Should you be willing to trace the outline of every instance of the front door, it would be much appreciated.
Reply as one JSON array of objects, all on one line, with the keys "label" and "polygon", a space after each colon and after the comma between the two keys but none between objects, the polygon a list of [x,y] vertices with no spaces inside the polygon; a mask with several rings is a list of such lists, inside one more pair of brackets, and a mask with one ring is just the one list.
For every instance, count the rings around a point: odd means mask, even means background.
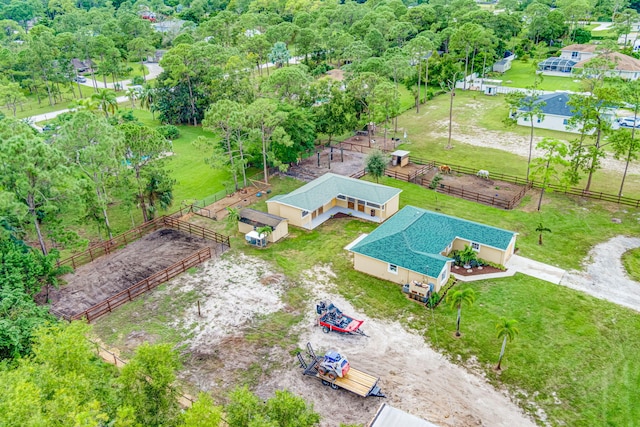
[{"label": "front door", "polygon": [[323,212],[323,207],[320,207],[318,210],[318,215],[322,214]]},{"label": "front door", "polygon": [[352,201],[348,201],[348,208],[350,209],[354,209],[354,202]]}]

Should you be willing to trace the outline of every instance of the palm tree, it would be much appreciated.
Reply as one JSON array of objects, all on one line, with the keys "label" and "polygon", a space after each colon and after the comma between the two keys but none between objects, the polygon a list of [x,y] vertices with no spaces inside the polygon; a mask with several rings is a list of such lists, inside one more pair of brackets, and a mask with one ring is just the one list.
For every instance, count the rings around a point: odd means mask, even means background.
[{"label": "palm tree", "polygon": [[[258,227],[256,230],[256,231],[262,239],[263,234],[265,238],[269,236],[273,232],[273,228],[272,227],[267,225],[267,226]],[[265,247],[266,245],[266,240],[265,242]]]},{"label": "palm tree", "polygon": [[156,120],[153,108],[154,101],[155,95],[155,90],[148,85],[144,85],[142,89],[138,94],[138,98],[140,101],[140,107],[151,111],[152,115],[152,119]]},{"label": "palm tree", "polygon": [[535,231],[539,233],[539,237],[538,244],[541,245],[543,244],[543,232],[550,232],[552,231],[548,228],[544,227],[542,223],[539,223],[539,224],[535,230]]},{"label": "palm tree", "polygon": [[104,113],[107,118],[110,111],[113,115],[118,108],[117,98],[113,91],[106,89],[100,89],[99,92],[92,94],[91,99],[97,101],[99,107]]},{"label": "palm tree", "polygon": [[447,302],[450,304],[451,308],[457,308],[457,316],[456,337],[461,336],[460,332],[461,310],[463,303],[470,305],[472,305],[476,299],[476,295],[474,289],[469,288],[462,290],[457,290],[447,295]]},{"label": "palm tree", "polygon": [[467,269],[471,267],[470,263],[475,260],[477,260],[477,255],[473,248],[469,245],[465,245],[464,249],[458,253],[461,262],[463,262],[463,267]]},{"label": "palm tree", "polygon": [[495,370],[501,370],[501,362],[504,355],[505,350],[507,341],[512,341],[519,332],[516,326],[518,322],[515,320],[508,320],[504,317],[501,317],[499,321],[496,325],[497,335],[498,338],[503,338],[503,341],[498,362]]},{"label": "palm tree", "polygon": [[135,88],[129,87],[126,92],[126,94],[130,101],[132,106],[132,109],[135,109],[135,100],[138,99],[139,95],[139,91]]},{"label": "palm tree", "polygon": [[239,208],[227,207],[226,209],[228,213],[226,220],[229,225],[234,226],[240,219]]},{"label": "palm tree", "polygon": [[79,110],[86,110],[92,112],[96,112],[98,108],[98,104],[95,99],[89,98],[81,98],[83,99],[79,99],[73,103],[71,107],[76,109]]}]

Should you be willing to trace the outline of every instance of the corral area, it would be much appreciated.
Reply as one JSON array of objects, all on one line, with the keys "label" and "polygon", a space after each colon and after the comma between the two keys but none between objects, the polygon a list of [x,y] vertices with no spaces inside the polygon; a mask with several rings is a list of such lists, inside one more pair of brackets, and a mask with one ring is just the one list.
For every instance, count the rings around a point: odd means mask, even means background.
[{"label": "corral area", "polygon": [[49,298],[54,312],[70,317],[83,311],[122,291],[156,273],[168,267],[199,250],[208,246],[214,249],[219,245],[209,240],[194,236],[184,232],[168,228],[164,228],[146,235],[139,239],[112,253],[100,257],[88,264],[78,267],[74,273],[65,275],[62,279],[64,284],[58,289],[49,290]]},{"label": "corral area", "polygon": [[461,190],[478,193],[488,197],[493,197],[504,200],[511,200],[519,194],[523,190],[523,186],[492,179],[490,175],[489,178],[482,178],[477,176],[453,172],[449,174],[440,174],[437,168],[432,168],[423,175],[424,179],[430,181],[437,175],[441,175],[442,179],[439,184],[457,188]]}]

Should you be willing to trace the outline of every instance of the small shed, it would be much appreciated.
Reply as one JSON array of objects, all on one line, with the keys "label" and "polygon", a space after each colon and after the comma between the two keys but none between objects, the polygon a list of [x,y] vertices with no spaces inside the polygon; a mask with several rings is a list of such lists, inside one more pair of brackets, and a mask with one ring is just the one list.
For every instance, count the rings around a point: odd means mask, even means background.
[{"label": "small shed", "polygon": [[507,59],[503,59],[494,63],[493,67],[493,71],[496,72],[503,73],[511,69],[511,61]]},{"label": "small shed", "polygon": [[394,166],[398,166],[402,167],[406,166],[409,162],[409,156],[410,152],[408,151],[401,150],[397,150],[392,153],[391,152],[392,160],[392,165]]},{"label": "small shed", "polygon": [[498,91],[498,86],[494,85],[485,85],[484,88],[484,94],[490,96],[492,96],[497,95]]},{"label": "small shed", "polygon": [[366,427],[395,427],[399,426],[408,427],[438,427],[437,425],[395,408],[386,403],[382,403],[372,421]]},{"label": "small shed", "polygon": [[[251,231],[255,232],[259,227],[269,226],[272,230],[271,234],[267,235],[266,238],[268,242],[276,242],[288,235],[288,220],[279,216],[248,208],[244,208],[239,212],[240,218],[238,224],[239,231],[243,233],[248,237]],[[260,238],[256,232],[254,237]]]}]

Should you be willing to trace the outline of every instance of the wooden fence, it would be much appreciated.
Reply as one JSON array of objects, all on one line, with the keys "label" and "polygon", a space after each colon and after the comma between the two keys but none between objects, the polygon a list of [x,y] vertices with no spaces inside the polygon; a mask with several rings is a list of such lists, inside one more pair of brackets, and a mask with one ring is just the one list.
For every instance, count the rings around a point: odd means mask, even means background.
[{"label": "wooden fence", "polygon": [[212,254],[211,248],[207,247],[184,259],[157,273],[137,283],[123,291],[93,306],[86,310],[71,317],[70,320],[76,320],[86,318],[88,323],[124,304],[164,283],[191,268],[211,258]]},{"label": "wooden fence", "polygon": [[196,236],[211,240],[229,247],[229,237],[214,232],[208,229],[178,219],[171,216],[165,216],[154,219],[126,232],[116,236],[109,240],[92,246],[86,250],[63,260],[58,261],[57,265],[60,266],[68,265],[75,269],[80,266],[89,263],[102,256],[113,252],[142,237],[147,234],[162,228],[168,227],[186,232]]}]

